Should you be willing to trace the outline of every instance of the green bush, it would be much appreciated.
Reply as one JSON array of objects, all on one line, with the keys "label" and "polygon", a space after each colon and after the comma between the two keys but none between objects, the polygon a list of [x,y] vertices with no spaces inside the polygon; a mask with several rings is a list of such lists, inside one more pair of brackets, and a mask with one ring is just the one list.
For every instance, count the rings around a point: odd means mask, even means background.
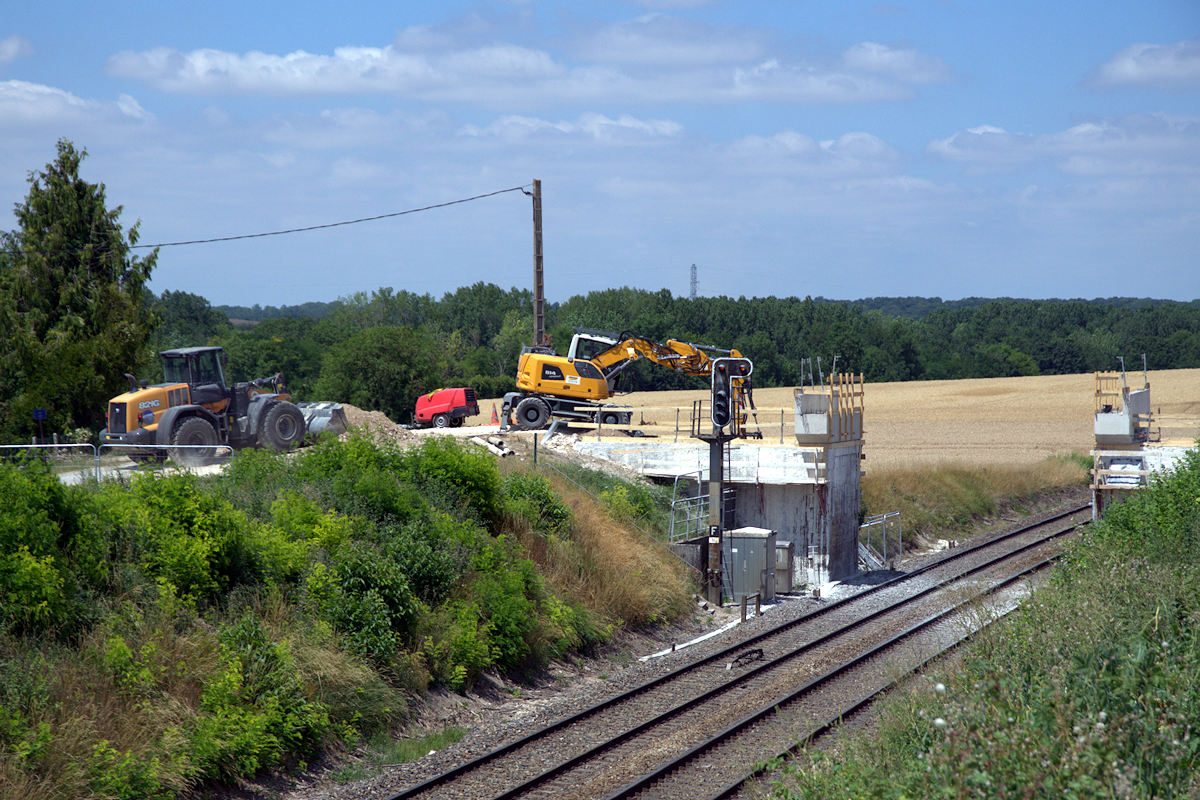
[{"label": "green bush", "polygon": [[570,509],[553,490],[548,480],[532,472],[518,471],[505,475],[502,481],[505,512],[529,523],[532,528],[541,535],[564,533],[572,523]]},{"label": "green bush", "polygon": [[427,437],[418,450],[410,452],[405,460],[407,477],[434,497],[462,500],[450,507],[442,505],[443,510],[453,513],[468,512],[482,524],[491,528],[498,522],[503,508],[500,491],[501,482],[494,458],[479,448],[461,445],[449,437]]},{"label": "green bush", "polygon": [[189,733],[190,754],[196,769],[202,776],[229,779],[242,775],[252,775],[261,768],[280,764],[287,755],[307,753],[314,749],[331,726],[327,709],[305,696],[300,675],[287,645],[271,641],[255,617],[247,615],[221,631],[221,655],[219,672],[205,685],[201,700],[202,715],[196,718]]},{"label": "green bush", "polygon": [[306,589],[310,604],[330,622],[345,638],[352,651],[381,666],[389,665],[397,657],[400,647],[413,637],[416,618],[421,609],[398,565],[369,544],[359,543],[351,547],[345,547],[336,553],[330,569],[321,562],[315,565],[306,580]]},{"label": "green bush", "polygon": [[421,519],[412,521],[402,526],[380,527],[384,554],[395,563],[404,574],[412,589],[421,600],[432,605],[442,601],[454,588],[458,579],[470,565],[470,556],[489,535],[469,522],[459,520],[446,513],[432,509]]},{"label": "green bush", "polygon": [[434,667],[437,678],[455,691],[463,692],[472,687],[480,674],[494,664],[494,655],[491,643],[491,624],[486,620],[478,603],[470,600],[449,602],[430,619],[430,626],[435,632],[426,636],[424,643],[425,656]]},{"label": "green bush", "polygon": [[95,616],[93,601],[96,593],[104,590],[110,563],[107,529],[96,521],[96,499],[88,488],[64,486],[41,461],[18,464],[0,463],[0,497],[5,505],[0,510],[0,628],[10,628],[23,633],[52,633],[70,637],[86,627]]}]

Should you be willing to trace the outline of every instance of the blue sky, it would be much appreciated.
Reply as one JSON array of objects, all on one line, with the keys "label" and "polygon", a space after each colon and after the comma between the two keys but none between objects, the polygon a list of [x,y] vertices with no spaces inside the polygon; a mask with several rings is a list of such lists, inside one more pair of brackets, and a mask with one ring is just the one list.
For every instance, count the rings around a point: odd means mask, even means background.
[{"label": "blue sky", "polygon": [[[1057,297],[1147,296],[1200,299],[1200,9],[1196,0],[1132,2],[724,2],[697,0],[583,2],[191,3],[42,1],[4,5],[0,37],[0,228],[16,227],[9,210],[26,196],[28,173],[48,163],[61,136],[88,150],[83,176],[103,183],[127,225],[140,218],[143,244],[248,234],[375,216],[543,181],[546,293],[551,300],[619,285],[687,294],[693,262],[701,295],[865,297],[887,295]],[[531,207],[526,195],[512,192],[473,202],[374,222],[292,235],[162,249],[151,287],[200,293],[215,304],[295,304],[388,286],[437,295],[477,281],[532,286]]]}]

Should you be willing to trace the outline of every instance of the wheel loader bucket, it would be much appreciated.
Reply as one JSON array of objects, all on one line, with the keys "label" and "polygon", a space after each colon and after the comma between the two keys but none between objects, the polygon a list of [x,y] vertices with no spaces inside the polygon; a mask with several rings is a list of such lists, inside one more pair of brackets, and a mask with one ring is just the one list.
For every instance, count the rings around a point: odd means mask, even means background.
[{"label": "wheel loader bucket", "polygon": [[303,414],[307,430],[306,438],[312,438],[321,434],[339,435],[346,432],[348,428],[345,412],[341,404],[325,401],[327,402],[301,402],[296,404]]}]

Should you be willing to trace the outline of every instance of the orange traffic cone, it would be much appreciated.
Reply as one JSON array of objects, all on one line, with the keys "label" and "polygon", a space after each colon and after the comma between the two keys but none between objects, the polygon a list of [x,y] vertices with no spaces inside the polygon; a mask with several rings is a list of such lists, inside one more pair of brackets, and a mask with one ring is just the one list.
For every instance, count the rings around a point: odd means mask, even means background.
[{"label": "orange traffic cone", "polygon": [[491,418],[491,424],[499,426],[500,422],[498,417],[495,403],[493,403]]}]

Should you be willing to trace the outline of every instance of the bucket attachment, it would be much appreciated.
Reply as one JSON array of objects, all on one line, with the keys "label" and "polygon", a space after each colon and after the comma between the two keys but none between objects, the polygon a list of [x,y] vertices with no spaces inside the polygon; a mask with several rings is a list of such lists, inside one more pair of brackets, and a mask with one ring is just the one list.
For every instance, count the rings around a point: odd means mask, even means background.
[{"label": "bucket attachment", "polygon": [[306,438],[312,438],[321,434],[339,435],[346,432],[348,428],[345,412],[341,404],[327,401],[321,402],[301,402],[296,404],[303,414],[307,430]]}]

